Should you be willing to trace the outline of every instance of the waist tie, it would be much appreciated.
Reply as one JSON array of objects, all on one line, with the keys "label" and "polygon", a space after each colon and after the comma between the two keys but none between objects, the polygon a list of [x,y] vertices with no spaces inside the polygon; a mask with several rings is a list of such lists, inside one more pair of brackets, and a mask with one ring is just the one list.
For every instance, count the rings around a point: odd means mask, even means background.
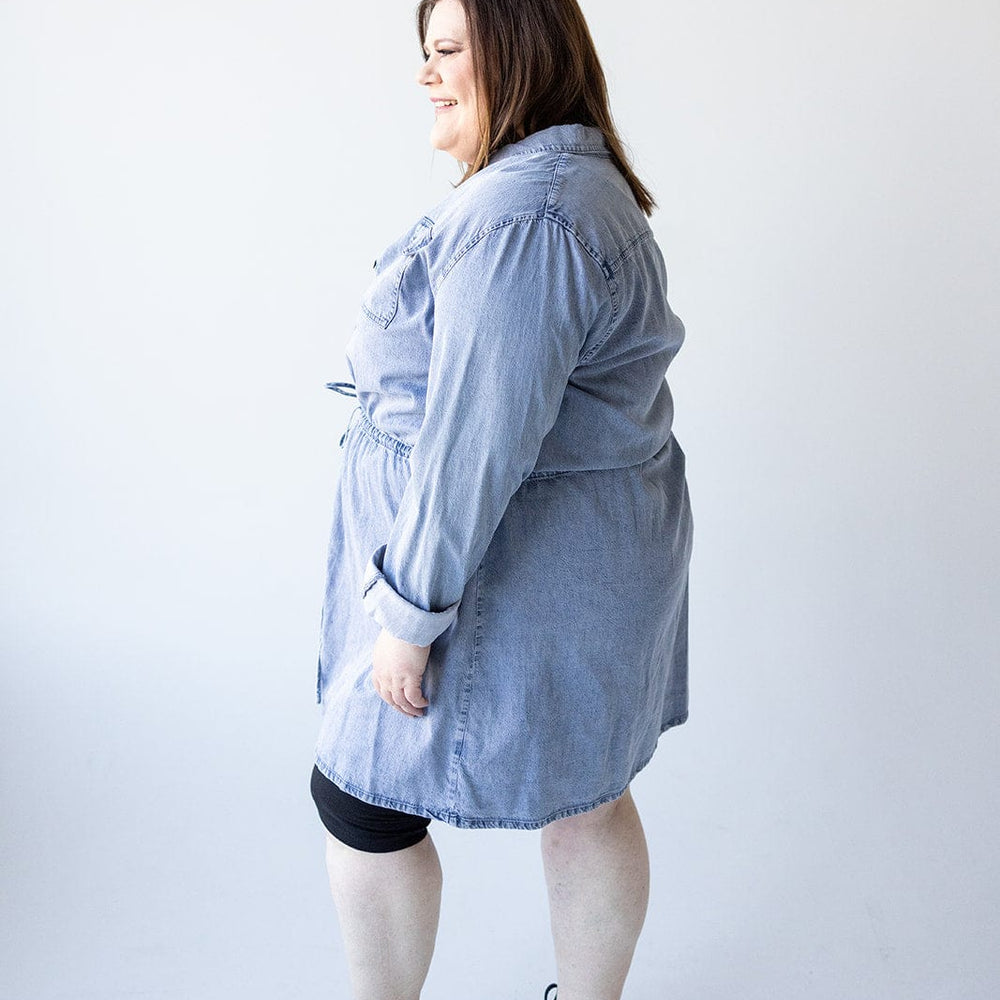
[{"label": "waist tie", "polygon": [[337,381],[325,383],[325,387],[332,390],[347,396],[356,397],[357,393],[353,391],[348,391],[345,387],[350,387],[350,389],[356,389],[356,385],[353,383],[345,381],[344,382]]},{"label": "waist tie", "polygon": [[[343,395],[356,398],[357,394],[356,391],[348,391],[356,389],[356,385],[348,381],[333,381],[325,384],[325,387]],[[347,425],[339,440],[339,446],[343,447],[344,442],[352,426],[355,416],[360,412],[361,408],[359,403],[352,412]]]}]

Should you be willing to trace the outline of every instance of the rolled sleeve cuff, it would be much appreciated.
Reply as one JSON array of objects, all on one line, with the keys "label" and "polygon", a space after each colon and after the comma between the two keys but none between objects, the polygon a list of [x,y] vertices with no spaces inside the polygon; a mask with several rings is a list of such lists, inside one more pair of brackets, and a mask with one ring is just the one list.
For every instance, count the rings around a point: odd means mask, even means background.
[{"label": "rolled sleeve cuff", "polygon": [[368,614],[394,636],[412,644],[427,646],[449,626],[456,616],[461,599],[439,611],[431,611],[421,608],[402,597],[389,583],[382,571],[382,561],[386,547],[384,543],[374,551],[367,564],[362,590],[362,602]]}]

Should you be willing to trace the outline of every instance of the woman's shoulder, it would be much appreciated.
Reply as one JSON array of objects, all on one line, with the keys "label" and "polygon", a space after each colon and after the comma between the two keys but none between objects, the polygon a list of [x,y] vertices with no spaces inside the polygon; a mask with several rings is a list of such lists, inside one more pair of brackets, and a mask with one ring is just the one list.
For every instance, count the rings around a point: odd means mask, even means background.
[{"label": "woman's shoulder", "polygon": [[480,232],[509,222],[541,216],[545,213],[547,191],[551,181],[552,164],[539,157],[523,157],[516,165],[504,162],[485,168],[460,185],[430,213],[442,229],[446,227],[453,232],[473,236]]},{"label": "woman's shoulder", "polygon": [[502,161],[471,176],[426,216],[433,226],[433,256],[439,262],[451,261],[491,232],[514,226],[527,226],[543,219],[561,227],[574,236],[579,248],[609,266],[626,245],[649,230],[648,222],[636,203],[625,180],[609,158],[553,151],[543,151]]}]

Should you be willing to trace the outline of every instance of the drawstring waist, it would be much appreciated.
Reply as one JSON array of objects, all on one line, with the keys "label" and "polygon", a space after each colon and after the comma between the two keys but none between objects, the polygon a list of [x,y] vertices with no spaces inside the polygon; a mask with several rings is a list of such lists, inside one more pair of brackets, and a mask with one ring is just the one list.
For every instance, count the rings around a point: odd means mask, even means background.
[{"label": "drawstring waist", "polygon": [[[411,450],[412,446],[387,433],[376,426],[366,414],[360,403],[352,411],[347,426],[340,438],[339,445],[342,447],[357,417],[362,431],[371,439],[395,454],[407,457]],[[356,398],[358,393],[347,390],[356,388],[355,383],[338,381],[325,383],[326,387],[343,395]]]}]

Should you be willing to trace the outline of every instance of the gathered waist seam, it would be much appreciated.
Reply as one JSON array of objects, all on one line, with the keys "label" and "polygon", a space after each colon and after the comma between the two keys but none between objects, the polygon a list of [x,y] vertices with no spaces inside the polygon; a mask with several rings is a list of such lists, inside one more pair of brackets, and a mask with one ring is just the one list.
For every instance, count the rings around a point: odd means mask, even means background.
[{"label": "gathered waist seam", "polygon": [[389,434],[375,425],[365,411],[363,407],[359,404],[356,411],[360,416],[358,426],[370,439],[397,455],[407,458],[412,450],[412,446]]},{"label": "gathered waist seam", "polygon": [[[358,417],[357,425],[367,437],[390,452],[408,459],[413,447],[381,429],[372,421],[359,402],[353,411],[347,427],[341,439],[341,446],[355,424],[355,417]],[[525,478],[524,482],[590,472],[600,472],[636,469],[657,457],[671,442],[670,437],[654,456],[629,465],[608,468],[586,469],[548,470],[533,471]]]}]

